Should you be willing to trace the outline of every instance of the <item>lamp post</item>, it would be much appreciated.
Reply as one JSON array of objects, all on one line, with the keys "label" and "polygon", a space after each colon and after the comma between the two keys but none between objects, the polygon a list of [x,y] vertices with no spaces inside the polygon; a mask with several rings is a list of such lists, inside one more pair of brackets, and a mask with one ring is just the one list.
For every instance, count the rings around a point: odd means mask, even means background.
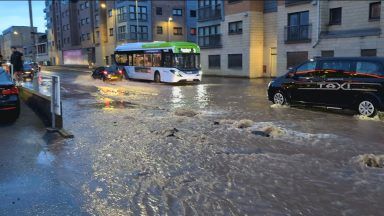
[{"label": "lamp post", "polygon": [[168,41],[170,42],[171,41],[170,28],[170,24],[173,19],[174,18],[170,17],[168,19],[168,26],[167,30],[168,34]]},{"label": "lamp post", "polygon": [[16,31],[14,31],[13,34],[18,37],[20,34],[20,38],[21,46],[23,50],[24,53],[24,39],[23,34]]}]

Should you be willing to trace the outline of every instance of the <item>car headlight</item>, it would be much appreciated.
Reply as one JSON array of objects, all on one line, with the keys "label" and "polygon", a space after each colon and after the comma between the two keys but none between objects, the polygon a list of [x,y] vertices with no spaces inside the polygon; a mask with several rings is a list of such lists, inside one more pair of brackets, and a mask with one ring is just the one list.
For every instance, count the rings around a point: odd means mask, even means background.
[{"label": "car headlight", "polygon": [[199,70],[198,75],[202,75],[203,74],[201,70],[200,72]]}]

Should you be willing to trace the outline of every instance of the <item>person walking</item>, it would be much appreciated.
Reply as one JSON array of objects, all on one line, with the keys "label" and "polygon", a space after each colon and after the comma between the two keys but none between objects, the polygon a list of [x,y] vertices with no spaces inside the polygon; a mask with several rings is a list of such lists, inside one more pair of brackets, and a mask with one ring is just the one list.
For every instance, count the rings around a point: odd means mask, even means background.
[{"label": "person walking", "polygon": [[[21,52],[17,51],[16,47],[11,47],[12,53],[10,61],[13,66],[14,76],[14,80],[15,78],[16,82],[19,82],[22,80],[20,80],[22,76],[23,68],[23,55]],[[19,84],[21,83],[17,83]]]}]

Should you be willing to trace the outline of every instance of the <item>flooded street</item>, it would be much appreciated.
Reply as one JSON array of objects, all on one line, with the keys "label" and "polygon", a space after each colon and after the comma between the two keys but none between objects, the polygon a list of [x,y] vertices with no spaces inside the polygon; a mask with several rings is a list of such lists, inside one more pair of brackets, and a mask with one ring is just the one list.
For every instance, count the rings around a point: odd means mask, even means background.
[{"label": "flooded street", "polygon": [[[64,127],[76,137],[70,140],[57,140],[48,146],[56,149],[45,163],[57,165],[64,172],[63,181],[77,190],[83,214],[98,215],[377,215],[384,210],[382,203],[384,196],[384,168],[365,165],[361,155],[369,154],[384,155],[384,120],[365,120],[348,111],[329,111],[322,109],[306,109],[299,107],[274,107],[266,98],[266,87],[269,80],[258,80],[215,78],[205,78],[202,83],[190,85],[172,85],[130,81],[106,83],[92,79],[89,73],[63,72],[57,74],[61,75],[64,119]],[[44,75],[54,75],[56,72],[44,72]]]}]

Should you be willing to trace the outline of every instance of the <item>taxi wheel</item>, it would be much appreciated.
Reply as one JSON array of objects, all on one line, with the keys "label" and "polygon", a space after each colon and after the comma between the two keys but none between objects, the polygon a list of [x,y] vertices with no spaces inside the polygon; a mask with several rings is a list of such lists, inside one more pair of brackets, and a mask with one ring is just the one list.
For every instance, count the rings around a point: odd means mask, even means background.
[{"label": "taxi wheel", "polygon": [[357,108],[360,115],[368,117],[374,117],[377,113],[377,104],[375,99],[369,98],[365,98],[361,100]]},{"label": "taxi wheel", "polygon": [[279,92],[275,92],[273,96],[273,103],[276,104],[280,105],[284,105],[288,102],[287,101],[285,97],[284,94],[278,91]]}]

